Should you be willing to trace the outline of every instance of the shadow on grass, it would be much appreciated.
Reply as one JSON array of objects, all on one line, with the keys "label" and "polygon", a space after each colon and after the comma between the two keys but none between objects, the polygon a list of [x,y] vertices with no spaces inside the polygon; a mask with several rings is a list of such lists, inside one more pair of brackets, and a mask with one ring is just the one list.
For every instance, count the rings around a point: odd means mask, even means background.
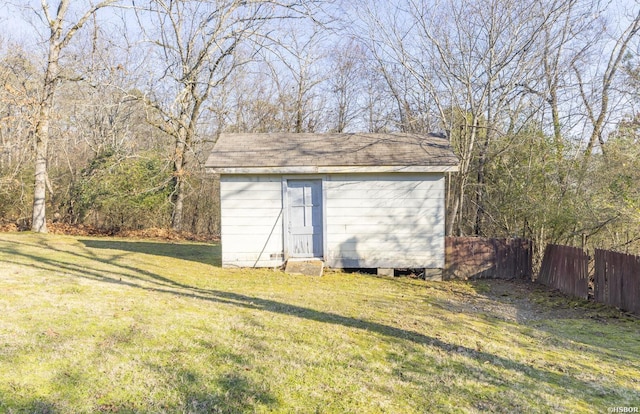
[{"label": "shadow on grass", "polygon": [[[409,341],[416,344],[434,347],[451,354],[460,354],[479,363],[506,369],[516,373],[521,373],[539,383],[546,384],[552,388],[562,384],[571,388],[592,390],[595,395],[630,395],[636,392],[635,388],[618,386],[614,389],[595,384],[552,370],[539,367],[488,352],[445,341],[429,334],[401,328],[380,323],[263,298],[232,292],[201,288],[177,282],[152,272],[137,269],[98,257],[90,249],[113,249],[133,251],[151,254],[161,254],[188,260],[194,260],[194,254],[188,251],[195,247],[202,248],[204,252],[214,246],[173,245],[160,243],[80,240],[87,249],[80,251],[60,250],[60,255],[52,258],[50,254],[33,254],[22,251],[14,246],[0,245],[0,252],[4,252],[8,258],[20,256],[29,259],[29,266],[39,269],[63,272],[78,277],[141,289],[146,291],[198,299],[240,308],[272,313],[355,329],[397,340]],[[274,404],[268,392],[254,388],[242,378],[229,377],[218,384],[222,387],[238,388],[242,398],[250,401]],[[73,256],[112,265],[114,270],[102,271],[66,261],[62,253]],[[196,400],[201,400],[204,395],[191,395]],[[213,395],[213,405],[221,401]]]},{"label": "shadow on grass", "polygon": [[[35,397],[31,399],[28,398],[18,402],[5,398],[0,394],[0,412],[39,414],[56,414],[64,412],[54,404],[40,397]],[[6,408],[10,411],[1,411]]]},{"label": "shadow on grass", "polygon": [[219,267],[221,266],[221,248],[219,244],[182,244],[142,241],[101,240],[89,239],[78,239],[85,247],[95,249],[104,249],[117,250],[154,255],[164,256],[173,258],[198,262]]},{"label": "shadow on grass", "polygon": [[[154,369],[159,373],[171,376],[177,380],[174,391],[180,393],[182,397],[177,405],[165,406],[161,404],[159,412],[220,413],[225,414],[254,412],[257,405],[274,409],[278,408],[279,400],[270,393],[268,385],[257,382],[239,372],[230,372],[223,374],[216,378],[203,378],[198,373],[178,368],[174,372],[166,373],[175,367],[167,366],[158,366]],[[35,397],[24,395],[4,395],[0,392],[0,413],[51,414],[62,414],[68,412],[69,408],[62,408],[61,404],[47,400],[41,396]],[[111,389],[104,389],[103,401],[93,407],[91,412],[117,412],[136,413],[147,412],[142,402],[135,400],[128,400],[126,391],[113,399],[109,395]],[[122,387],[114,383],[115,388]],[[66,398],[57,398],[60,402]],[[73,402],[72,398],[66,401]]]},{"label": "shadow on grass", "polygon": [[[594,384],[553,371],[537,367],[498,355],[457,344],[449,343],[438,338],[427,334],[329,312],[315,310],[310,308],[238,293],[200,288],[179,283],[149,272],[142,272],[137,276],[127,273],[122,273],[126,278],[118,278],[117,273],[111,272],[112,277],[98,271],[52,259],[15,252],[17,254],[29,257],[40,262],[32,266],[49,270],[53,268],[84,278],[142,289],[147,291],[203,300],[248,309],[285,315],[333,325],[337,325],[360,330],[398,340],[403,340],[426,346],[432,346],[451,354],[459,354],[482,363],[521,373],[538,382],[548,384],[552,387],[572,381],[575,387],[592,389]],[[604,390],[605,393],[634,393],[632,388],[618,389]]]},{"label": "shadow on grass", "polygon": [[228,373],[223,375],[215,381],[217,390],[207,390],[207,384],[197,380],[196,374],[191,373],[193,380],[188,386],[183,396],[187,407],[183,407],[191,412],[206,413],[235,413],[254,412],[257,405],[274,408],[278,406],[278,400],[272,396],[269,392],[249,378],[239,373]]}]

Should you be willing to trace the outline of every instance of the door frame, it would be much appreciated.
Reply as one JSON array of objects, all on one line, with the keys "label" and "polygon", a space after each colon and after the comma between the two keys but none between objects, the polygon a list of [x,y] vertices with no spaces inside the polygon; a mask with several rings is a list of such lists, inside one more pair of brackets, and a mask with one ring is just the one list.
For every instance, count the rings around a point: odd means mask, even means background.
[{"label": "door frame", "polygon": [[285,261],[291,259],[289,251],[289,246],[290,238],[288,229],[290,216],[289,209],[288,184],[289,180],[297,181],[301,180],[314,181],[320,181],[321,205],[321,209],[322,247],[321,245],[322,253],[321,257],[313,257],[308,259],[321,259],[322,261],[326,261],[327,253],[327,234],[326,211],[326,185],[325,187],[326,176],[320,175],[288,175],[286,176],[282,176],[282,203],[283,219],[282,223],[283,227],[283,253]]}]

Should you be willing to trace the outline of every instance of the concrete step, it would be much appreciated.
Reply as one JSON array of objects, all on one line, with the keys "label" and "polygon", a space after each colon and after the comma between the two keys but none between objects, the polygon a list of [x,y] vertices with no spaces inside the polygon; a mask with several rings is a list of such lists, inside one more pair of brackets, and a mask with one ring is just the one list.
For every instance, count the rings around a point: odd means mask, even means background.
[{"label": "concrete step", "polygon": [[324,261],[317,259],[290,259],[286,261],[285,269],[285,273],[292,274],[299,274],[313,276],[322,276],[324,267]]}]

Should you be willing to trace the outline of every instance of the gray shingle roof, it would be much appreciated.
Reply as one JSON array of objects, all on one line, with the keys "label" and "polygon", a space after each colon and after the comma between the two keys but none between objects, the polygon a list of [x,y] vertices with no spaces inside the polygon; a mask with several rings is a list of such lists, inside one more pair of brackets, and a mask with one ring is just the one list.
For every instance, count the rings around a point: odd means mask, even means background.
[{"label": "gray shingle roof", "polygon": [[206,163],[206,167],[215,170],[235,168],[294,167],[362,167],[385,166],[412,167],[424,166],[453,167],[458,166],[458,160],[451,148],[448,140],[441,135],[431,134],[407,134],[401,133],[379,134],[358,133],[350,134],[272,133],[268,134],[221,134],[213,150]]}]

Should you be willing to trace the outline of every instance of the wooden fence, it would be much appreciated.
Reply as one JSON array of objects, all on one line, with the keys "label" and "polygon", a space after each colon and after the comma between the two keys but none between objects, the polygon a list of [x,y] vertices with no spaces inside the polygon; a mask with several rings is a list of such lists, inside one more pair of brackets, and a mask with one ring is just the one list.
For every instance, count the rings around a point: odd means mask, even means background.
[{"label": "wooden fence", "polygon": [[595,249],[595,256],[594,289],[594,297],[596,301],[618,307],[618,308],[640,314],[640,256],[636,256],[617,252]]},{"label": "wooden fence", "polygon": [[586,299],[588,298],[589,279],[588,270],[589,257],[583,250],[583,249],[569,246],[553,245],[551,244],[546,247],[537,281],[543,284],[559,290],[566,294]]},{"label": "wooden fence", "polygon": [[[503,279],[523,278],[531,280],[532,272],[532,241],[522,239],[492,239],[476,237],[445,237],[445,268],[443,274],[444,279],[496,278]],[[594,260],[593,293],[595,301],[617,307],[623,310],[640,314],[640,257],[596,248]],[[582,248],[550,244],[546,247],[540,270],[536,281],[570,295],[585,299],[589,298],[589,256]]]},{"label": "wooden fence", "polygon": [[532,241],[523,239],[494,239],[475,237],[445,237],[445,266],[443,279],[495,278],[504,279],[512,279],[517,278],[530,279],[532,274]]}]

